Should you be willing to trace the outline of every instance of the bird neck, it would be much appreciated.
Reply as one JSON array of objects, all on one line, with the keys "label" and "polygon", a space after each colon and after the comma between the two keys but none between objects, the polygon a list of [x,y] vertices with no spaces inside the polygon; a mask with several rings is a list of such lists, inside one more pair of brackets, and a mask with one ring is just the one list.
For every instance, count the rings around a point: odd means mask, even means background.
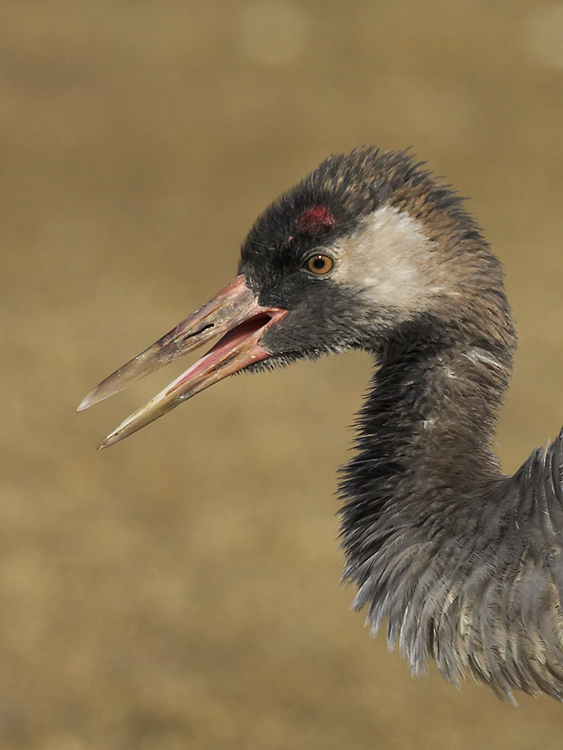
[{"label": "bird neck", "polygon": [[[435,659],[443,677],[457,685],[467,672],[513,701],[512,690],[518,688],[533,694],[543,691],[563,701],[561,590],[561,529],[563,525],[563,433],[545,450],[537,449],[513,476],[502,475],[491,445],[498,409],[509,378],[514,337],[507,313],[505,329],[482,330],[472,335],[448,336],[440,326],[406,329],[380,350],[373,388],[359,418],[358,453],[346,468],[341,490],[346,500],[342,510],[342,539],[346,554],[345,580],[359,587],[352,604],[356,610],[366,606],[373,634],[386,618],[388,647],[398,645],[414,674],[422,674],[429,658]],[[487,321],[478,315],[484,329]]]},{"label": "bird neck", "polygon": [[342,510],[342,537],[348,560],[345,577],[361,583],[357,572],[399,527],[442,522],[452,516],[460,498],[467,495],[482,497],[502,479],[498,460],[491,448],[499,408],[512,368],[513,333],[508,313],[505,336],[489,335],[482,330],[469,332],[449,331],[433,319],[402,325],[376,353],[378,363],[371,391],[358,417],[357,454],[344,469],[341,493],[345,500]]}]

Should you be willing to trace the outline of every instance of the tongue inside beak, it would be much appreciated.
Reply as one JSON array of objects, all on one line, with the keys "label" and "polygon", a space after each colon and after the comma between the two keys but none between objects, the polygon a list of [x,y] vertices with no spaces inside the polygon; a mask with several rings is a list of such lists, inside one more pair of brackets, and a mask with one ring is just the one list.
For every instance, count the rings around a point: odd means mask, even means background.
[{"label": "tongue inside beak", "polygon": [[260,340],[266,330],[284,317],[288,310],[260,306],[253,292],[247,287],[245,276],[239,276],[204,306],[188,317],[154,344],[100,383],[79,405],[78,411],[82,411],[118,392],[139,379],[217,337],[223,336],[208,352],[146,404],[128,417],[98,445],[99,450],[117,442],[130,435],[216,382],[255,363],[269,358],[271,354],[261,346]]}]

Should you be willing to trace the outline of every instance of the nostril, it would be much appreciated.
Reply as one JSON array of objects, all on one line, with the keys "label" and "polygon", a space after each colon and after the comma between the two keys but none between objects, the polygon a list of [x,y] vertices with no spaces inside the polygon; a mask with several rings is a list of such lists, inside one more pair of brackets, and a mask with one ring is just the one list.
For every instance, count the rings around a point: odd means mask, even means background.
[{"label": "nostril", "polygon": [[182,343],[201,334],[207,330],[214,327],[213,323],[208,323],[197,330],[192,332],[187,333],[182,339]]}]

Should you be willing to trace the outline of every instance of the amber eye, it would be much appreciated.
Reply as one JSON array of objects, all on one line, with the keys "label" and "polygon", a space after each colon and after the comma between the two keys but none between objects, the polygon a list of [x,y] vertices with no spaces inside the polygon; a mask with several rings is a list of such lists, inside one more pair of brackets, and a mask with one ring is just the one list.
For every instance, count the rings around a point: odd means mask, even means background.
[{"label": "amber eye", "polygon": [[310,257],[306,262],[304,267],[309,271],[317,275],[325,275],[331,271],[334,265],[334,261],[328,256],[320,254],[317,254]]}]

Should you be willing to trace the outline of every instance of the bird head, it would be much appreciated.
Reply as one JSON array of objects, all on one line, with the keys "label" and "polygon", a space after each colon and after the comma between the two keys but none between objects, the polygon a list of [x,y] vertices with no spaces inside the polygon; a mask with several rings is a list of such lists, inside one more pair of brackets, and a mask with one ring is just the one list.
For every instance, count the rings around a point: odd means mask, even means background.
[{"label": "bird head", "polygon": [[497,285],[500,272],[473,223],[452,191],[439,185],[406,154],[366,148],[329,158],[303,180],[271,205],[257,220],[242,246],[238,276],[207,303],[142,353],[107,378],[83,400],[78,409],[82,411],[175,359],[213,340],[219,340],[206,354],[143,407],[130,416],[100,444],[101,448],[119,441],[216,382],[236,372],[286,364],[300,358],[315,358],[325,353],[361,348],[376,352],[401,327],[434,317],[457,326],[463,325],[463,299],[474,299],[474,288],[485,258],[487,286],[491,286],[490,272],[492,267]]}]

